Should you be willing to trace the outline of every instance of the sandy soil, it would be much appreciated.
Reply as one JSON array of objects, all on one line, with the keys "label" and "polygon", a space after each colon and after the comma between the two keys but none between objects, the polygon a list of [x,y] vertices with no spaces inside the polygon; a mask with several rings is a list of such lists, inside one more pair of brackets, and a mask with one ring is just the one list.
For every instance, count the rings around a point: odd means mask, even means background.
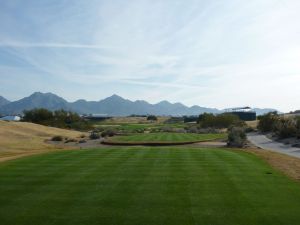
[{"label": "sandy soil", "polygon": [[79,141],[66,143],[63,141],[59,142],[53,141],[46,141],[47,143],[52,145],[56,147],[54,148],[65,148],[80,149],[97,148],[105,147],[109,147],[110,146],[101,144],[101,141],[104,140],[103,138],[92,140],[85,138],[85,142],[83,143],[77,142]]},{"label": "sandy soil", "polygon": [[198,147],[226,147],[227,145],[227,143],[226,142],[218,141],[208,141],[204,142],[200,142],[189,145],[189,146]]},{"label": "sandy soil", "polygon": [[256,129],[259,121],[257,120],[253,121],[246,121],[246,124],[250,127],[254,129]]}]

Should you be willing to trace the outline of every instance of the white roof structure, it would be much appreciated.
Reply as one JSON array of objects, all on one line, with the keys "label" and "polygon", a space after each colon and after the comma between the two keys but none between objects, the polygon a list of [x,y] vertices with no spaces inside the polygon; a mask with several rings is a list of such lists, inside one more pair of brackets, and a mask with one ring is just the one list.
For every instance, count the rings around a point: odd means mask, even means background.
[{"label": "white roof structure", "polygon": [[240,107],[232,108],[225,109],[226,112],[250,112],[253,110],[249,107],[248,106],[244,107]]},{"label": "white roof structure", "polygon": [[5,116],[1,118],[0,119],[0,120],[9,121],[20,121],[21,119],[21,117],[17,116]]}]

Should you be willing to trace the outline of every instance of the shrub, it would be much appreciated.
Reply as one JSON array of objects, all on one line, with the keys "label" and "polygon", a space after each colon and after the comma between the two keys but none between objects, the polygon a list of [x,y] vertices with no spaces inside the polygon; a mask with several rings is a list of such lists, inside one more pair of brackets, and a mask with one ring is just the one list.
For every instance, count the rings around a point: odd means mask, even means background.
[{"label": "shrub", "polygon": [[147,120],[153,121],[157,121],[158,120],[156,116],[154,115],[149,115],[148,117],[147,115]]},{"label": "shrub", "polygon": [[101,133],[101,137],[111,137],[117,134],[116,133],[114,130],[106,130],[107,131],[104,131]]},{"label": "shrub", "polygon": [[136,129],[135,132],[138,133],[144,133],[145,129],[141,128],[140,129]]},{"label": "shrub", "polygon": [[214,133],[214,134],[218,133],[222,133],[225,132],[219,129],[211,128],[200,128],[199,130],[198,128],[198,133],[201,134]]},{"label": "shrub", "polygon": [[271,112],[264,115],[258,117],[259,121],[258,125],[258,129],[262,132],[270,132],[274,130],[274,127],[275,123],[279,118],[277,112]]},{"label": "shrub", "polygon": [[99,133],[101,133],[102,132],[106,129],[102,127],[98,127],[93,130]]},{"label": "shrub", "polygon": [[256,130],[252,127],[247,126],[245,129],[246,134],[247,133],[253,132]]},{"label": "shrub", "polygon": [[229,128],[228,137],[228,141],[227,145],[231,147],[242,147],[244,146],[246,142],[246,138],[245,129],[243,127],[239,127],[233,126]]},{"label": "shrub", "polygon": [[61,136],[54,136],[54,138],[53,136],[51,140],[54,141],[63,141],[63,137]]},{"label": "shrub", "polygon": [[151,133],[155,133],[163,131],[159,128],[150,128],[149,131]]},{"label": "shrub", "polygon": [[54,117],[52,112],[46,109],[42,108],[36,108],[38,109],[26,110],[24,112],[23,121],[37,123],[46,125],[50,121],[52,121]]},{"label": "shrub", "polygon": [[175,124],[184,122],[184,118],[182,117],[172,117],[164,121],[164,124]]},{"label": "shrub", "polygon": [[173,132],[178,133],[186,133],[186,130],[183,128],[175,128],[174,127]]},{"label": "shrub", "polygon": [[79,143],[86,143],[88,141],[84,140],[80,140]]},{"label": "shrub", "polygon": [[198,133],[198,128],[195,126],[189,126],[191,127],[187,127],[186,130],[187,133]]},{"label": "shrub", "polygon": [[295,117],[296,125],[296,130],[297,128],[296,135],[296,136],[299,140],[300,138],[300,116],[296,116],[298,117]]},{"label": "shrub", "polygon": [[160,128],[160,131],[163,132],[173,132],[173,128],[169,126],[164,126]]},{"label": "shrub", "polygon": [[65,142],[65,143],[76,142],[78,141],[75,139],[67,139]]},{"label": "shrub", "polygon": [[296,122],[294,119],[289,119],[281,118],[276,121],[275,121],[273,129],[276,135],[280,138],[285,138],[294,137],[297,135],[297,131]]},{"label": "shrub", "polygon": [[90,137],[90,139],[94,140],[95,139],[99,139],[100,137],[99,133],[96,131],[92,131],[89,137]]},{"label": "shrub", "polygon": [[275,136],[281,138],[300,137],[300,119],[299,117],[289,118],[285,118],[280,116],[275,112],[273,112],[259,117],[259,120],[258,129],[263,132],[274,132]]},{"label": "shrub", "polygon": [[197,116],[185,116],[183,117],[184,123],[186,123],[197,122],[198,118]]}]

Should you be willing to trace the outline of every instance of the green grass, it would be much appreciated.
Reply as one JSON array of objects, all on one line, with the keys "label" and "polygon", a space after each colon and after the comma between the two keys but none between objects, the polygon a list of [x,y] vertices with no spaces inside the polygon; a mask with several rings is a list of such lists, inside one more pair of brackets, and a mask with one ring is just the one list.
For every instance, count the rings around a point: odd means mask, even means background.
[{"label": "green grass", "polygon": [[204,134],[184,133],[145,133],[141,134],[134,134],[123,136],[116,136],[112,138],[109,139],[109,142],[140,143],[172,143],[189,142],[206,141],[218,139],[226,138],[227,134]]},{"label": "green grass", "polygon": [[133,133],[144,129],[158,129],[163,127],[178,128],[184,128],[186,125],[182,123],[171,124],[155,123],[145,123],[147,124],[140,123],[120,124],[122,123],[116,124],[104,124],[98,123],[100,124],[95,124],[94,127],[99,128],[111,129],[115,130],[119,130],[125,132]]},{"label": "green grass", "polygon": [[123,148],[68,151],[52,153],[24,158],[0,164],[0,218],[1,224],[10,225],[30,225],[34,224],[53,225],[85,225],[101,224],[156,225],[160,224],[169,225],[210,224],[217,225],[280,225],[298,225],[300,220],[300,184],[293,181],[273,169],[254,155],[240,151],[229,151],[218,149],[179,148],[132,148]]},{"label": "green grass", "polygon": [[95,127],[111,128],[115,128],[127,130],[129,131],[137,129],[144,129],[149,127],[153,127],[153,125],[151,124],[96,124]]}]

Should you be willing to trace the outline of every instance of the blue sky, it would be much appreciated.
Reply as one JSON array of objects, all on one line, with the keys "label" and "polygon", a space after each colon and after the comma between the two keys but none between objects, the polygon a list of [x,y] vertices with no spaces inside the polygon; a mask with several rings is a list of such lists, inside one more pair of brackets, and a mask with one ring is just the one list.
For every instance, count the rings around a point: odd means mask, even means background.
[{"label": "blue sky", "polygon": [[148,0],[111,0],[42,0],[1,0],[0,5],[0,75],[1,79],[0,94],[12,101],[28,95],[35,91],[53,92],[71,101],[81,98],[89,100],[98,100],[116,93],[131,100],[142,99],[155,103],[164,100],[183,103],[190,106],[195,104],[210,107],[223,108],[248,105],[258,107],[272,107],[284,111],[300,109],[300,0],[253,0],[249,1],[231,0],[214,1],[202,0]]}]

